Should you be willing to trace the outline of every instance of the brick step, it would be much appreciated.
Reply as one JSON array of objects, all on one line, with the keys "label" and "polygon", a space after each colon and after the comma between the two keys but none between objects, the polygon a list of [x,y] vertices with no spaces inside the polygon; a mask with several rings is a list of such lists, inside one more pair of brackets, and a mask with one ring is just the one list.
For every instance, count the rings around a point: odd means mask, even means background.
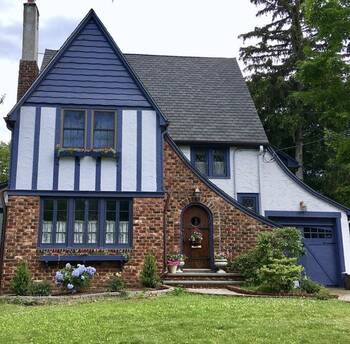
[{"label": "brick step", "polygon": [[238,273],[226,273],[204,272],[199,272],[193,273],[185,272],[183,273],[174,273],[176,274],[169,273],[164,276],[166,279],[179,280],[232,280],[241,280],[244,278]]},{"label": "brick step", "polygon": [[183,271],[185,273],[210,273],[214,271],[210,269],[197,269],[193,268],[193,269],[188,268],[184,268]]},{"label": "brick step", "polygon": [[162,282],[166,285],[182,287],[191,288],[218,288],[223,287],[223,288],[230,285],[239,285],[243,282],[242,281],[232,280],[165,280]]}]

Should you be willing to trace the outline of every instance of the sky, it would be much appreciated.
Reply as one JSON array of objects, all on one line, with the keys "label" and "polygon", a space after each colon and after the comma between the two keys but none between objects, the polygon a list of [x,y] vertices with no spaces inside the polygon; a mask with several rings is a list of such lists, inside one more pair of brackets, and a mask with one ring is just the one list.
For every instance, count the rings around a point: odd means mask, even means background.
[{"label": "sky", "polygon": [[[39,65],[45,48],[58,49],[64,42],[91,8],[95,10],[122,51],[126,53],[135,53],[171,55],[222,57],[239,57],[239,49],[243,44],[237,35],[250,31],[266,22],[268,18],[255,18],[257,8],[247,0],[71,0],[36,0],[40,12],[39,27]],[[19,60],[21,55],[22,33],[23,7],[24,0],[0,0],[0,95],[6,94],[4,102],[0,107],[0,141],[10,141],[10,132],[7,128],[3,119],[15,104],[16,96]],[[243,62],[239,65],[244,68]]]}]

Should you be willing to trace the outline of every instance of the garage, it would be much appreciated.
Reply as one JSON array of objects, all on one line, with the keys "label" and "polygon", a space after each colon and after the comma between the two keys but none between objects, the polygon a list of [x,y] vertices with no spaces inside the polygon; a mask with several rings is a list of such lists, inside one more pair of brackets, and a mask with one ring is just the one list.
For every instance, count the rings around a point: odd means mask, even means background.
[{"label": "garage", "polygon": [[305,251],[305,255],[301,258],[300,262],[304,267],[304,272],[309,278],[326,286],[337,286],[341,284],[341,272],[342,250],[339,250],[340,244],[340,237],[338,232],[340,227],[339,222],[340,214],[336,213],[292,212],[269,211],[265,213],[269,219],[283,226],[291,226],[300,229],[303,239]]}]

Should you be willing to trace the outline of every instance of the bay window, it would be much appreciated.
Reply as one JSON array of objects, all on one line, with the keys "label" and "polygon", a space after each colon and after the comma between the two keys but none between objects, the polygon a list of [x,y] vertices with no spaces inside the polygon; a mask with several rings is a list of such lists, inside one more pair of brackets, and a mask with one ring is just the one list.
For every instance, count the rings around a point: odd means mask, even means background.
[{"label": "bay window", "polygon": [[41,200],[41,223],[39,243],[40,247],[99,247],[103,248],[124,247],[131,247],[131,200],[105,199],[85,199],[81,198],[71,199],[55,199],[47,198]]}]

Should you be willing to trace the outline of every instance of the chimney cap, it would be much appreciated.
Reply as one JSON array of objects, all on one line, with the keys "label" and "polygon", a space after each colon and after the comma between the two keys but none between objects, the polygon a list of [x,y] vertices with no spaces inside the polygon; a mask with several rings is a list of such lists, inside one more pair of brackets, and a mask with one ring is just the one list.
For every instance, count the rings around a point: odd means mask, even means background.
[{"label": "chimney cap", "polygon": [[27,0],[27,3],[35,3],[35,0]]}]

